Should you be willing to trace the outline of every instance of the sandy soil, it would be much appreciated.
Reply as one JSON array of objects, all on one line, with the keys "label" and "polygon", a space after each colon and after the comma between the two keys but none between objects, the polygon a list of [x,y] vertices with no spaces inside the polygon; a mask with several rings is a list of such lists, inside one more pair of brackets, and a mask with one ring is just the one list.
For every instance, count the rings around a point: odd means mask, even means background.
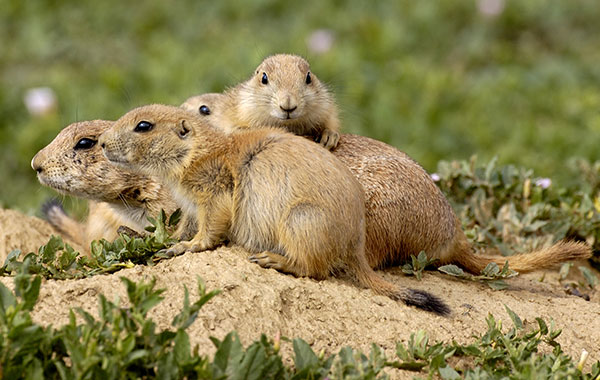
[{"label": "sandy soil", "polygon": [[[41,219],[24,215],[18,211],[0,208],[0,263],[4,263],[7,254],[16,248],[24,252],[37,252],[40,245],[47,243],[52,234],[58,235],[50,224]],[[80,251],[81,247],[66,239],[63,239],[76,249]]]},{"label": "sandy soil", "polygon": [[[583,349],[590,353],[588,364],[600,359],[600,291],[590,292],[591,301],[567,294],[559,283],[557,271],[544,271],[509,279],[509,289],[494,292],[487,285],[456,280],[436,272],[427,272],[421,281],[403,276],[397,267],[381,272],[386,279],[399,285],[427,290],[443,298],[453,308],[450,317],[441,317],[409,307],[355,286],[350,280],[333,278],[323,281],[294,277],[263,269],[247,260],[247,254],[243,249],[222,247],[214,251],[183,255],[160,263],[153,267],[139,266],[113,274],[72,281],[44,281],[34,317],[41,324],[61,325],[67,322],[69,308],[78,307],[97,315],[97,296],[102,292],[111,299],[126,299],[126,292],[118,277],[125,276],[133,280],[156,278],[158,287],[167,289],[163,295],[166,299],[150,313],[161,328],[167,328],[183,302],[183,286],[187,285],[193,298],[196,293],[196,278],[201,275],[209,289],[221,289],[222,293],[203,308],[198,319],[189,329],[193,344],[198,344],[202,353],[212,354],[214,350],[209,335],[221,339],[232,330],[236,329],[245,345],[265,334],[273,336],[278,333],[288,337],[301,337],[311,344],[316,353],[323,349],[330,354],[347,345],[368,351],[372,342],[384,348],[389,357],[393,357],[396,341],[407,341],[411,333],[419,329],[428,330],[431,340],[470,342],[473,335],[479,335],[486,331],[485,319],[489,312],[509,326],[510,320],[504,308],[506,304],[527,323],[536,326],[535,317],[541,316],[548,322],[551,318],[563,331],[558,340],[568,354],[578,359]],[[9,248],[19,247],[33,250],[46,241],[52,230],[45,222],[7,210],[0,210],[0,257],[1,261]],[[401,371],[392,374],[394,378],[411,378],[415,374]],[[12,278],[0,278],[1,282],[12,288]]]}]

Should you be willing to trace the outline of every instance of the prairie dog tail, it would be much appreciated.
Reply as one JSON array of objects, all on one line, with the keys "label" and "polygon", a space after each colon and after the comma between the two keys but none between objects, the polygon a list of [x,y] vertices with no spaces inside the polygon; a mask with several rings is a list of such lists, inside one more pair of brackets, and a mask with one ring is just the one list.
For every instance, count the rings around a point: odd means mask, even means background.
[{"label": "prairie dog tail", "polygon": [[450,314],[450,308],[439,298],[425,291],[409,288],[399,287],[385,280],[376,273],[373,270],[368,264],[365,259],[362,263],[357,263],[352,270],[354,270],[360,284],[366,287],[373,289],[376,293],[387,296],[394,300],[401,301],[410,306],[414,306],[423,310],[444,316]]},{"label": "prairie dog tail", "polygon": [[80,246],[85,246],[85,242],[83,240],[85,228],[82,224],[67,215],[59,199],[53,198],[44,203],[41,208],[42,213],[47,221],[62,235]]},{"label": "prairie dog tail", "polygon": [[519,254],[505,257],[497,255],[483,255],[475,254],[470,248],[455,256],[455,261],[468,271],[474,273],[480,273],[489,263],[493,262],[502,267],[507,260],[510,268],[520,273],[524,273],[552,267],[566,261],[586,259],[592,256],[592,250],[586,243],[580,242],[562,240],[549,247],[540,249],[532,252]]}]

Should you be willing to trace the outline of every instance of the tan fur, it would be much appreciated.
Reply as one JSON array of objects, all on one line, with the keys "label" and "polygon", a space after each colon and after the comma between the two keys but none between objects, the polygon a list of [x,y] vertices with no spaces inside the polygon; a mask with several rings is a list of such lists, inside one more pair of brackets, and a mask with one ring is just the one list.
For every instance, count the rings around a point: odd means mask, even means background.
[{"label": "tan fur", "polygon": [[[305,139],[274,129],[259,129],[227,134],[192,113],[176,107],[153,105],[134,109],[125,115],[100,137],[100,142],[108,159],[120,166],[160,177],[162,181],[169,184],[184,211],[196,217],[198,234],[190,241],[177,243],[170,251],[176,254],[186,250],[200,251],[212,248],[226,239],[252,252],[251,260],[262,266],[299,276],[322,279],[333,273],[347,271],[358,279],[359,283],[397,300],[442,314],[449,310],[442,302],[427,293],[416,290],[399,288],[379,277],[369,266],[364,253],[365,235],[363,193],[357,181],[343,164],[327,151]],[[153,126],[148,130],[139,130],[143,124]]]},{"label": "tan fur", "polygon": [[[366,256],[372,268],[381,268],[405,262],[412,256],[424,250],[429,257],[439,259],[439,265],[454,263],[463,266],[467,271],[478,274],[492,261],[502,266],[507,259],[511,268],[522,273],[551,267],[561,262],[588,258],[593,253],[587,244],[575,242],[560,242],[550,247],[532,252],[508,257],[476,254],[466,238],[457,217],[444,195],[423,168],[406,154],[387,144],[362,136],[342,134],[338,146],[331,152],[349,168],[364,189],[366,214]],[[226,96],[200,95],[188,99],[182,106],[197,113],[200,106],[206,106],[211,112],[207,115],[200,115],[212,124],[219,127],[229,123],[221,118],[225,113],[221,109],[228,105]],[[257,112],[264,112],[265,106],[257,108]],[[231,131],[229,125],[224,131]]]},{"label": "tan fur", "polygon": [[[283,54],[279,54],[267,58],[259,65],[250,79],[232,88],[225,92],[226,104],[222,111],[224,115],[222,128],[242,128],[275,127],[282,128],[299,135],[312,137],[327,149],[331,149],[337,146],[339,138],[339,125],[338,110],[333,97],[310,69],[309,63],[299,56]],[[268,79],[267,85],[262,83],[263,74]],[[307,75],[310,75],[311,84],[306,83]]]},{"label": "tan fur", "polygon": [[102,133],[112,125],[113,121],[96,120],[74,123],[64,128],[51,143],[35,155],[32,161],[32,168],[38,172],[37,176],[41,183],[65,194],[90,199],[87,222],[83,225],[53,207],[48,214],[49,222],[62,234],[72,238],[88,248],[91,241],[101,239],[114,240],[117,236],[117,228],[122,225],[143,233],[144,227],[148,225],[147,216],[156,216],[162,208],[169,213],[174,211],[175,205],[169,192],[157,181],[148,176],[140,175],[115,167],[104,156],[100,146],[96,144],[87,149],[75,148],[82,139],[88,139],[95,142]]}]

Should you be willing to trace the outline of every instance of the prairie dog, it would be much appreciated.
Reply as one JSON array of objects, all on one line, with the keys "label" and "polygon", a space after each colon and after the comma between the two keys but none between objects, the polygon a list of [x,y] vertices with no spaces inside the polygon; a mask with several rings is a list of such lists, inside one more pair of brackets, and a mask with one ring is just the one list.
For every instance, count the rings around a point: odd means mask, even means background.
[{"label": "prairie dog", "polygon": [[252,77],[225,92],[226,100],[226,106],[221,110],[224,114],[222,129],[235,128],[279,127],[298,135],[310,136],[327,149],[333,149],[338,143],[340,125],[337,108],[333,96],[310,69],[309,63],[299,56],[283,54],[279,54],[266,58],[256,69]]},{"label": "prairie dog", "polygon": [[360,185],[344,165],[325,149],[303,138],[273,128],[246,130],[227,134],[192,113],[177,107],[151,105],[132,110],[116,121],[112,128],[101,135],[99,141],[108,160],[124,168],[159,177],[164,183],[168,183],[185,214],[196,215],[197,233],[191,241],[180,242],[169,250],[176,254],[188,250],[196,252],[213,248],[225,239],[251,252],[251,260],[259,265],[295,275],[322,279],[339,271],[346,271],[355,277],[359,283],[391,298],[440,314],[447,314],[450,310],[440,299],[426,292],[396,286],[384,280],[372,270],[365,257],[364,200]]},{"label": "prairie dog", "polygon": [[169,214],[177,208],[168,190],[155,179],[126,171],[115,166],[106,159],[97,143],[98,137],[114,123],[111,121],[96,120],[73,123],[64,128],[51,143],[36,154],[31,163],[32,168],[37,171],[38,181],[64,194],[89,199],[89,211],[86,223],[82,224],[68,217],[57,203],[49,203],[43,210],[50,223],[62,234],[89,248],[89,242],[102,238],[113,241],[117,236],[117,230],[122,224],[141,233],[148,224],[147,216],[156,216],[162,208]]},{"label": "prairie dog", "polygon": [[[476,254],[463,232],[461,224],[445,196],[422,167],[406,154],[385,143],[362,136],[342,134],[338,146],[331,152],[350,169],[364,190],[366,215],[366,236],[365,253],[371,268],[381,268],[406,262],[409,258],[423,250],[431,258],[439,259],[438,265],[453,263],[460,265],[469,272],[479,274],[491,261],[501,266],[508,260],[510,268],[522,273],[550,267],[565,261],[589,258],[592,252],[589,246],[583,243],[564,241],[533,252],[506,257],[495,255]],[[221,110],[228,105],[226,95],[208,94],[189,98],[181,107],[194,112],[215,126],[227,126],[223,131],[230,132],[232,128],[221,116],[228,113]],[[256,112],[264,112],[264,107],[259,107]]]}]

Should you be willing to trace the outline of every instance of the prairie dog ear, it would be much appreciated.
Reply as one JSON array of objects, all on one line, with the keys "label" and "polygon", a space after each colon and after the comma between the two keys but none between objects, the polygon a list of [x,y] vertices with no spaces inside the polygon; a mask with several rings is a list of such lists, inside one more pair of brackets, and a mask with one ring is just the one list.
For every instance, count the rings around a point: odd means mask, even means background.
[{"label": "prairie dog ear", "polygon": [[191,133],[191,128],[187,125],[187,121],[185,119],[181,119],[178,123],[177,128],[177,133],[180,139],[184,139],[188,137]]}]

